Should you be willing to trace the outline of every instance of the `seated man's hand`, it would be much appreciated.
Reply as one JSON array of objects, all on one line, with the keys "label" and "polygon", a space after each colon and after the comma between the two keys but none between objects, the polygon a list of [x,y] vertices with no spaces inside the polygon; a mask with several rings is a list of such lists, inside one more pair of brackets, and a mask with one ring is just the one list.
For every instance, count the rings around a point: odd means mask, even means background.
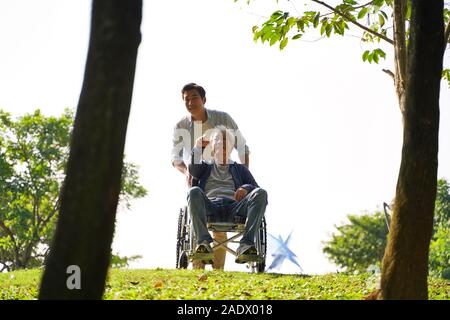
[{"label": "seated man's hand", "polygon": [[247,190],[241,187],[239,187],[236,191],[234,196],[237,202],[238,201],[239,201],[243,199],[248,194]]},{"label": "seated man's hand", "polygon": [[209,141],[206,135],[204,135],[200,137],[195,141],[195,147],[199,148],[203,148],[207,146],[209,143]]}]

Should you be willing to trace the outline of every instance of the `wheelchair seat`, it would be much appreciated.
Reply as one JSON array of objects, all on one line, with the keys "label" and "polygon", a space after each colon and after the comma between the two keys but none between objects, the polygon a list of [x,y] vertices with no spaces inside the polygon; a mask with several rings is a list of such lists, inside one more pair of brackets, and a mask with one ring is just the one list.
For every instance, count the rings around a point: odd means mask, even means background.
[{"label": "wheelchair seat", "polygon": [[206,224],[209,231],[230,232],[243,232],[245,228],[245,224],[238,224],[231,222],[211,222]]}]

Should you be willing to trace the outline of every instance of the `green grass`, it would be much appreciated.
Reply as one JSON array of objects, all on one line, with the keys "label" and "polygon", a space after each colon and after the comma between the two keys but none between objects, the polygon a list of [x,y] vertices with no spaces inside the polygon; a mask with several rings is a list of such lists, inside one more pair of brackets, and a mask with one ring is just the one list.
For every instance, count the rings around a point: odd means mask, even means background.
[{"label": "green grass", "polygon": [[[113,269],[109,275],[104,297],[106,299],[203,299],[240,300],[252,299],[259,300],[323,299],[362,299],[376,287],[376,278],[367,274],[358,275],[334,274],[311,276],[272,274],[253,274],[242,272],[209,271],[162,269],[132,270],[122,269]],[[0,274],[0,299],[37,299],[38,288],[41,270],[28,270]],[[429,298],[450,300],[450,282],[443,279],[429,278]]]}]

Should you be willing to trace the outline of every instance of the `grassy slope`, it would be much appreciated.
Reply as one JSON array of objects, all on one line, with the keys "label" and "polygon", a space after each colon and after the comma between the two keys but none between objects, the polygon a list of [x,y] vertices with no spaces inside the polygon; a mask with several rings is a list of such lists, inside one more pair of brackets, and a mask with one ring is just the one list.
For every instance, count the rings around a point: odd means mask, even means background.
[{"label": "grassy slope", "polygon": [[[278,274],[252,274],[241,272],[208,271],[204,272],[195,270],[152,269],[148,270],[111,270],[105,294],[105,299],[227,299],[236,300],[253,299],[260,300],[275,299],[279,300],[300,299],[361,299],[375,288],[376,279],[368,275],[356,275],[334,274],[315,276],[284,275]],[[40,270],[28,270],[4,274],[0,274],[0,299],[36,299],[40,274]],[[429,299],[450,299],[450,282],[442,279],[429,279]]]}]

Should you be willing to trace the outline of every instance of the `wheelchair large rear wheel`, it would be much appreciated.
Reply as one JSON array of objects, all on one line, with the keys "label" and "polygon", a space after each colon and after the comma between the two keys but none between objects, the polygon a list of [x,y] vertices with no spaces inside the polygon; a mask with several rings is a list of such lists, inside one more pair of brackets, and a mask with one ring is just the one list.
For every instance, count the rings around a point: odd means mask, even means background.
[{"label": "wheelchair large rear wheel", "polygon": [[187,233],[186,228],[186,211],[181,207],[178,219],[177,239],[176,252],[176,267],[177,269],[181,268],[185,269],[188,267],[189,261],[186,250],[186,237]]},{"label": "wheelchair large rear wheel", "polygon": [[257,249],[258,251],[258,255],[263,258],[262,259],[262,260],[255,263],[253,267],[253,272],[262,273],[265,271],[266,262],[267,244],[267,231],[266,226],[267,228],[265,217],[263,217],[259,231],[258,238],[259,236]]}]

